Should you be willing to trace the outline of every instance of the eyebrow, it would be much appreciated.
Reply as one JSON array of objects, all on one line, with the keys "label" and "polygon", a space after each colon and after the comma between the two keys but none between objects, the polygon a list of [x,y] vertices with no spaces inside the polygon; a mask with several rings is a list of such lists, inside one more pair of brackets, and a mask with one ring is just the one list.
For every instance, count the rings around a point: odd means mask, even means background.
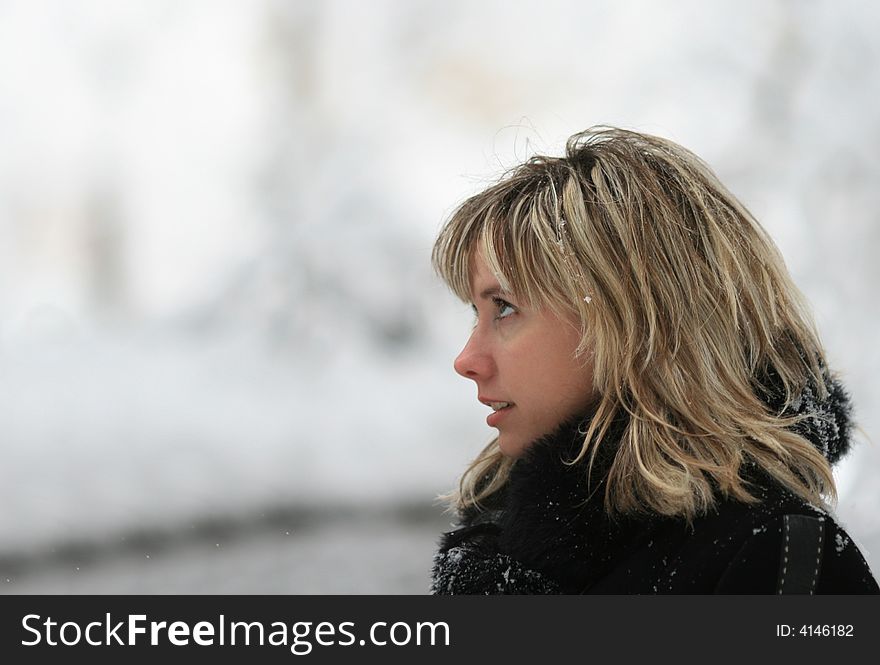
[{"label": "eyebrow", "polygon": [[510,297],[512,294],[504,290],[499,286],[494,286],[483,290],[479,295],[480,298],[484,300],[489,299],[493,296],[502,296]]}]

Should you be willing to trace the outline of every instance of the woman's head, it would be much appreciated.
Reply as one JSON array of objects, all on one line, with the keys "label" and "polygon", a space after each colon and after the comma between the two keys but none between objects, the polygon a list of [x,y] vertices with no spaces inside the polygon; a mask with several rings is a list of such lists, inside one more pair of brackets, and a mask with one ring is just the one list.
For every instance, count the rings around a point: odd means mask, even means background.
[{"label": "woman's head", "polygon": [[[610,478],[635,473],[643,481],[634,494],[662,512],[692,512],[711,503],[710,477],[723,489],[745,498],[737,471],[747,455],[765,466],[780,460],[795,469],[788,484],[795,485],[798,473],[812,490],[826,490],[831,483],[820,455],[809,443],[783,429],[792,423],[767,412],[759,396],[763,379],[771,369],[782,380],[787,406],[813,377],[821,392],[822,350],[800,296],[770,238],[702,161],[680,146],[660,138],[612,128],[595,128],[569,138],[564,157],[535,157],[509,172],[501,181],[464,202],[445,225],[434,247],[433,260],[438,272],[460,298],[479,307],[476,279],[492,280],[521,307],[552,316],[577,333],[570,362],[589,368],[591,386],[579,403],[595,409],[582,454],[604,434],[613,419],[622,412],[631,416]],[[635,507],[636,496],[609,483],[611,503],[622,509]],[[484,462],[498,453],[497,441],[480,457]],[[535,364],[536,382],[541,372],[540,358]],[[481,331],[482,311],[474,333]]]}]

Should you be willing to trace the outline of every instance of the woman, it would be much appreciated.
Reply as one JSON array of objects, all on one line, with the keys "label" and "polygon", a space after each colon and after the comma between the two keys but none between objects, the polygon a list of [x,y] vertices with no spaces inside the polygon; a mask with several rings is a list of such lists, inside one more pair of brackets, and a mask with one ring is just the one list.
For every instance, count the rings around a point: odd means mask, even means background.
[{"label": "woman", "polygon": [[462,203],[443,228],[432,253],[435,268],[453,291],[475,309],[476,321],[469,341],[454,363],[457,373],[476,382],[479,400],[493,409],[486,422],[499,433],[465,472],[451,500],[460,517],[460,528],[444,535],[434,563],[432,592],[441,594],[548,593],[879,593],[877,584],[854,541],[836,521],[827,502],[836,499],[831,467],[850,447],[850,402],[843,388],[827,369],[823,350],[801,297],[768,235],[703,162],[682,147],[661,138],[610,128],[595,128],[570,138],[563,158],[534,157],[493,186]]}]

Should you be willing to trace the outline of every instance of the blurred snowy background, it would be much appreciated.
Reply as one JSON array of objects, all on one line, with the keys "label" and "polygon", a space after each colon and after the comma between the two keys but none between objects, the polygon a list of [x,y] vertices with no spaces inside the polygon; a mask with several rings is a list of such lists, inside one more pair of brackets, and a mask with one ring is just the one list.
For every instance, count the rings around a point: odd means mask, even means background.
[{"label": "blurred snowy background", "polygon": [[490,436],[472,386],[452,373],[451,361],[468,333],[470,315],[432,276],[428,258],[434,234],[454,205],[533,151],[558,153],[567,136],[592,124],[614,124],[668,136],[702,155],[771,232],[814,310],[832,361],[851,387],[862,428],[854,453],[838,468],[840,517],[880,571],[880,409],[877,284],[880,280],[880,5],[869,1],[602,1],[478,2],[419,0],[186,0],[0,0],[0,590],[9,593],[424,593],[436,537],[450,521],[433,502]]}]

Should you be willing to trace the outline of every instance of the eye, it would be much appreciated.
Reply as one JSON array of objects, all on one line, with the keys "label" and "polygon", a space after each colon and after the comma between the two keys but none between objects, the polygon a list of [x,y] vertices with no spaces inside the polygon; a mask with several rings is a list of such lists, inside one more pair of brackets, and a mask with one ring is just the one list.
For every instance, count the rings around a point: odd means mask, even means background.
[{"label": "eye", "polygon": [[515,307],[503,299],[494,296],[492,300],[496,308],[496,313],[495,320],[506,318],[517,312]]}]

